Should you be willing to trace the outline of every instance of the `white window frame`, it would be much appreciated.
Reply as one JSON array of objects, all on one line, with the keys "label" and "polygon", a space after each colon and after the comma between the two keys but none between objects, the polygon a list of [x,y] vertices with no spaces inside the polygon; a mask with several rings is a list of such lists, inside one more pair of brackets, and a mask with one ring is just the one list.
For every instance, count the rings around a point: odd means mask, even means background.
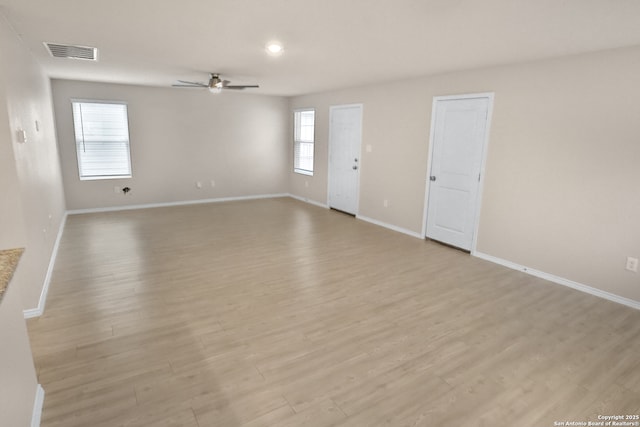
[{"label": "white window frame", "polygon": [[[315,108],[301,108],[294,110],[294,148],[293,152],[294,158],[294,172],[300,174],[311,176],[313,176],[314,172],[315,150]],[[309,138],[303,139],[302,136],[300,114],[306,112],[313,112],[313,131],[310,140]],[[310,169],[307,169],[300,167],[300,153],[302,144],[308,145],[312,145],[311,158],[311,165]]]},{"label": "white window frame", "polygon": [[[121,101],[86,99],[71,99],[72,107],[72,115],[75,143],[79,179],[83,181],[88,180],[125,179],[132,177],[131,154],[129,125],[128,112],[128,103]],[[80,149],[86,149],[86,144],[83,126],[80,132],[78,132],[76,120],[76,111],[75,104],[109,104],[125,106],[126,135],[123,134],[121,140],[116,142],[125,143],[126,151],[126,165],[120,162],[120,166],[125,170],[125,173],[116,173],[90,174],[83,166],[82,154]]]}]

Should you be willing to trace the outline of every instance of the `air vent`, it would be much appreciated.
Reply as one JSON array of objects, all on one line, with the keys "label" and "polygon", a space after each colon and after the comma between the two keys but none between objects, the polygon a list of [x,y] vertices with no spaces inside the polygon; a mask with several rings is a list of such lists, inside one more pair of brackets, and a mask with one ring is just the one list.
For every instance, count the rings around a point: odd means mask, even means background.
[{"label": "air vent", "polygon": [[97,48],[84,46],[68,45],[49,43],[44,43],[50,53],[53,57],[60,58],[90,60],[97,61]]}]

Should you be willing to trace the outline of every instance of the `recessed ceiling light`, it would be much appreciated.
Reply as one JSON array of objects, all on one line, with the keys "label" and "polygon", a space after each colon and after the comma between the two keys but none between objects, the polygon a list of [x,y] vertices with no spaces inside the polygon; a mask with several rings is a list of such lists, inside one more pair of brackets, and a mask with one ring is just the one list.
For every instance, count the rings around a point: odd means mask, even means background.
[{"label": "recessed ceiling light", "polygon": [[276,42],[271,42],[266,45],[266,49],[267,53],[273,56],[276,56],[281,55],[284,49],[283,47],[280,43]]}]

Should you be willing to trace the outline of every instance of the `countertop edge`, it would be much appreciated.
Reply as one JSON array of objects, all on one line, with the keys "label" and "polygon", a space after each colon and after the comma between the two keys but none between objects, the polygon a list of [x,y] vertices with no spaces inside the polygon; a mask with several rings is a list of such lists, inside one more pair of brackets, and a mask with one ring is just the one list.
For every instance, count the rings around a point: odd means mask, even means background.
[{"label": "countertop edge", "polygon": [[1,302],[16,269],[19,261],[24,251],[24,248],[15,248],[11,249],[0,250],[0,302]]}]

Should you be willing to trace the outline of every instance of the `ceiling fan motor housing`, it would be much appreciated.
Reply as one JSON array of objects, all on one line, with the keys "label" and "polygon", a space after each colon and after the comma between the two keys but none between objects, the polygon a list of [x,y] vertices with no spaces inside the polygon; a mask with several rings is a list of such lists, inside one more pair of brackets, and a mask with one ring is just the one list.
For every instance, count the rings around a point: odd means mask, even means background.
[{"label": "ceiling fan motor housing", "polygon": [[213,89],[214,88],[222,88],[224,84],[223,85],[223,80],[221,80],[218,74],[211,74],[209,85],[209,88]]}]

